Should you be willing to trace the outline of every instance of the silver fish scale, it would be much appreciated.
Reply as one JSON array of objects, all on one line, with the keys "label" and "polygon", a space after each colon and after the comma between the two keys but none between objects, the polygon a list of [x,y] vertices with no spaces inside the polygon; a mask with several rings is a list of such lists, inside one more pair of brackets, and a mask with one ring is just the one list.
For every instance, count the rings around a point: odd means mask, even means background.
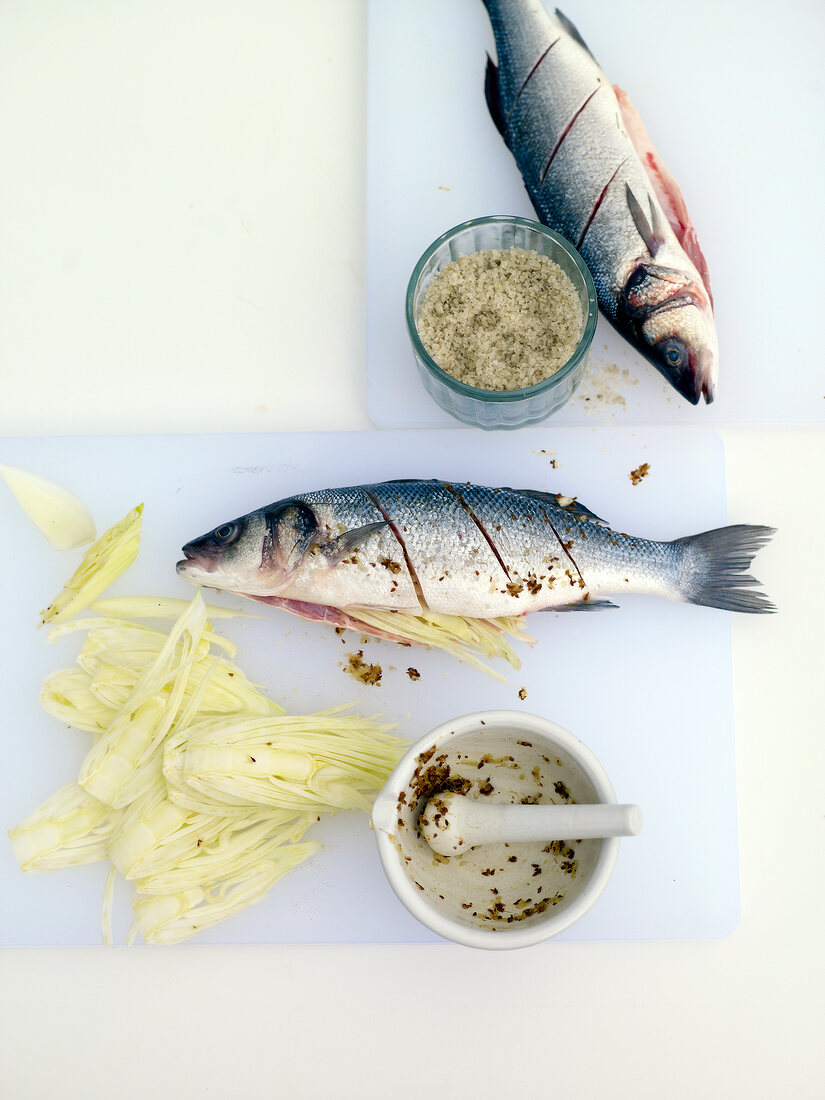
[{"label": "silver fish scale", "polygon": [[[576,566],[575,542],[581,541],[584,524],[557,505],[508,489],[493,489],[477,486],[457,487],[473,514],[494,543],[508,571],[511,587],[508,591],[512,598],[515,589],[520,604],[532,594],[542,605],[580,599],[587,589]],[[547,596],[551,590],[555,597],[548,602]]]},{"label": "silver fish scale", "polygon": [[393,524],[417,579],[424,603],[432,611],[452,614],[456,606],[471,608],[463,613],[484,617],[491,589],[505,586],[507,578],[488,542],[451,488],[440,482],[411,481],[378,484],[366,487]]},{"label": "silver fish scale", "polygon": [[[626,592],[655,594],[672,598],[681,598],[678,593],[680,569],[683,563],[684,552],[678,543],[653,541],[629,535],[595,523],[579,523],[578,536],[574,538],[570,552],[587,579],[589,591],[594,596]],[[561,531],[565,532],[574,524],[564,524]]]},{"label": "silver fish scale", "polygon": [[[625,129],[619,108],[607,77],[589,55],[566,32],[554,15],[543,16],[542,23],[528,40],[529,45],[521,44],[516,68],[523,69],[521,53],[540,58],[545,38],[558,38],[532,74],[523,90],[513,90],[514,100],[504,114],[529,194],[545,223],[577,245],[582,239],[582,252],[596,283],[602,309],[613,319],[616,315],[616,300],[630,265],[645,249],[626,206],[625,182],[642,200],[651,193],[650,182]],[[600,223],[611,228],[608,241],[586,223],[602,198],[594,220],[598,218],[606,201],[611,207],[609,218],[601,217]],[[605,264],[605,256],[612,256],[613,264]],[[515,45],[515,37],[510,35],[507,43]],[[616,263],[617,251],[623,259]]]},{"label": "silver fish scale", "polygon": [[[492,109],[521,171],[531,199],[542,221],[578,247],[593,277],[601,310],[614,322],[627,329],[620,315],[620,300],[631,271],[650,254],[637,229],[626,199],[628,185],[646,215],[652,204],[664,243],[656,251],[656,263],[683,272],[699,287],[701,276],[679,243],[663,211],[644,166],[625,127],[620,107],[608,78],[577,37],[577,32],[536,0],[485,0],[496,40],[498,59],[495,83],[498,94]],[[644,342],[631,332],[624,332],[646,355],[650,353]]]},{"label": "silver fish scale", "polygon": [[346,530],[351,530],[373,523],[380,522],[385,518],[370,498],[364,486],[353,486],[336,489],[320,490],[302,494],[291,499],[305,503],[313,509],[319,521],[329,529],[331,534],[339,534]]},{"label": "silver fish scale", "polygon": [[511,103],[516,97],[537,61],[559,36],[555,16],[547,20],[543,6],[536,0],[528,0],[528,3],[503,3],[494,5],[488,4],[488,12],[497,41],[503,35],[511,36],[513,44],[509,58],[510,64],[499,75],[502,97],[506,103]]},{"label": "silver fish scale", "polygon": [[[520,165],[531,196],[538,197],[543,173],[552,153],[562,136],[567,123],[605,79],[592,64],[581,64],[576,55],[580,54],[578,47],[564,36],[559,36],[542,60],[505,118],[509,130],[523,136],[520,145]],[[552,113],[547,110],[550,102],[554,105]],[[572,71],[575,77],[569,80],[567,73]],[[561,155],[562,145],[556,158]]]}]

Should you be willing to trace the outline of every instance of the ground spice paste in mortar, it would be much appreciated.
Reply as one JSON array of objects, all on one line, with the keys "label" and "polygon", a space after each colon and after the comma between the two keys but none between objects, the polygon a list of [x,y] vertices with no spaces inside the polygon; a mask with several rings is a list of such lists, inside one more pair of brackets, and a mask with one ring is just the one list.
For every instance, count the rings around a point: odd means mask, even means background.
[{"label": "ground spice paste in mortar", "polygon": [[428,353],[444,371],[465,384],[488,390],[511,390],[536,385],[557,372],[570,359],[579,342],[584,317],[575,285],[557,263],[533,250],[512,248],[481,250],[453,261],[432,278],[423,296],[417,322],[418,333]]},{"label": "ground spice paste in mortar", "polygon": [[599,840],[500,843],[483,844],[448,858],[433,851],[420,834],[420,815],[431,798],[438,809],[438,795],[448,791],[497,804],[528,804],[593,803],[596,794],[583,772],[567,755],[557,756],[531,741],[491,732],[458,735],[448,746],[434,747],[417,757],[415,771],[397,801],[396,846],[407,876],[441,912],[467,926],[486,926],[495,932],[515,923],[538,921],[549,907],[562,909],[575,898],[591,874],[603,842]]}]

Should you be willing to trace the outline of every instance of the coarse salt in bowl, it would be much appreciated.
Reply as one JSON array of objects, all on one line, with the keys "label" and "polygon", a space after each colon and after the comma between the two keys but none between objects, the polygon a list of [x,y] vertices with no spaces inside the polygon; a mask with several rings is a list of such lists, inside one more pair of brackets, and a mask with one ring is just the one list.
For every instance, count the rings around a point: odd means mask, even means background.
[{"label": "coarse salt in bowl", "polygon": [[544,717],[504,710],[467,714],[441,725],[412,746],[393,772],[373,805],[372,819],[383,869],[395,894],[416,918],[443,938],[472,947],[494,949],[520,948],[546,940],[569,927],[594,905],[606,887],[616,862],[620,842],[618,837],[565,841],[480,844],[458,856],[439,856],[420,835],[419,818],[429,799],[449,789],[490,804],[616,804],[615,791],[598,759],[577,737]]},{"label": "coarse salt in bowl", "polygon": [[[440,407],[458,420],[486,429],[512,429],[539,422],[554,413],[569,400],[583,376],[598,317],[598,308],[593,280],[579,253],[564,238],[537,222],[515,216],[494,215],[465,222],[444,233],[423,254],[412,272],[406,294],[406,322],[415,358],[423,384]],[[501,390],[483,389],[455,378],[437,364],[423,343],[418,327],[423,298],[432,280],[444,267],[462,257],[486,250],[513,248],[538,252],[558,265],[571,281],[581,304],[582,323],[577,346],[566,362],[551,375],[539,383],[523,388]]]}]

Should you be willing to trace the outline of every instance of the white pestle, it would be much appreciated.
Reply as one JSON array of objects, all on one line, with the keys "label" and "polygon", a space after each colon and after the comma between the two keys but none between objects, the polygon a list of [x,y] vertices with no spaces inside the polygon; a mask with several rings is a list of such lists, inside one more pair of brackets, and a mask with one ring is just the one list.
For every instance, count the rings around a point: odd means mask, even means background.
[{"label": "white pestle", "polygon": [[458,855],[477,845],[505,842],[509,843],[600,838],[638,835],[642,826],[642,812],[639,806],[631,804],[597,804],[505,805],[472,799],[460,794],[445,792],[430,799],[420,817],[419,826],[421,835],[437,854],[448,856]]}]

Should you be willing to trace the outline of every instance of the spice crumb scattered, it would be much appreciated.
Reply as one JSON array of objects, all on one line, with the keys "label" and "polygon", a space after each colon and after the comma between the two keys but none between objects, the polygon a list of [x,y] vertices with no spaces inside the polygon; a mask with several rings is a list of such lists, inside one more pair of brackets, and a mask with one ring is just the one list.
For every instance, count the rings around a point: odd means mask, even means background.
[{"label": "spice crumb scattered", "polygon": [[420,672],[415,668],[411,666],[406,670],[409,677],[411,681],[415,681],[420,679]]},{"label": "spice crumb scattered", "polygon": [[363,649],[356,653],[347,655],[347,664],[344,671],[351,675],[356,679],[367,685],[379,686],[382,675],[381,665],[365,663],[363,659]]},{"label": "spice crumb scattered", "polygon": [[518,693],[519,699],[523,701],[527,695],[527,690],[525,687],[521,687]]},{"label": "spice crumb scattered", "polygon": [[649,463],[643,463],[639,466],[630,472],[629,476],[631,481],[634,486],[639,484],[648,474],[650,469]]},{"label": "spice crumb scattered", "polygon": [[547,456],[549,459],[551,468],[555,470],[558,468],[558,463],[556,457],[552,457],[556,453],[543,449],[533,451],[537,454]]},{"label": "spice crumb scattered", "polygon": [[449,263],[432,279],[424,294],[417,320],[418,333],[428,353],[444,371],[466,384],[499,392],[538,384],[558,371],[570,358],[578,345],[583,321],[580,299],[572,281],[555,262],[533,250],[515,248],[482,250]]}]

